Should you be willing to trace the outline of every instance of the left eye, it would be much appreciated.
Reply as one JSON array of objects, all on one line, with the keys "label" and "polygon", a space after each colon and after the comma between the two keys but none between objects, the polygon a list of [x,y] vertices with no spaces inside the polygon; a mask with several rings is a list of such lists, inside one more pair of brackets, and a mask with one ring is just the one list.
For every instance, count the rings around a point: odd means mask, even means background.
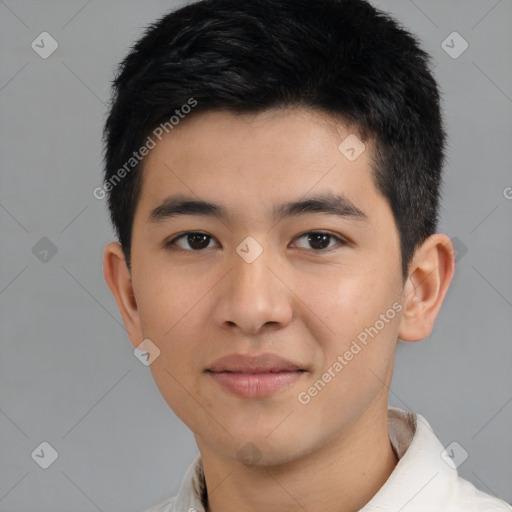
[{"label": "left eye", "polygon": [[298,240],[306,238],[307,243],[316,251],[326,250],[329,246],[329,241],[334,239],[338,241],[341,245],[345,245],[345,241],[338,237],[334,235],[328,233],[318,232],[311,232],[301,235]]},{"label": "left eye", "polygon": [[[208,248],[210,243],[213,239],[213,237],[205,233],[197,232],[188,232],[174,238],[165,244],[165,246],[172,249],[175,245],[184,250],[191,252],[198,252]],[[344,240],[330,233],[316,232],[309,232],[297,237],[297,240],[305,239],[312,249],[317,252],[325,250],[333,246],[328,242],[336,240],[341,245],[347,244]],[[189,248],[183,246],[177,242],[183,239]]]}]

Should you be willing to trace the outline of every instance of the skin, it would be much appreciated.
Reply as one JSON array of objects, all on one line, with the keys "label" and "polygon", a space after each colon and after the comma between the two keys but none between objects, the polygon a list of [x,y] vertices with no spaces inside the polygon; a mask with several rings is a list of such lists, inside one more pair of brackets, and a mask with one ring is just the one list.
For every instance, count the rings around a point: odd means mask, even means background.
[{"label": "skin", "polygon": [[[115,298],[133,346],[148,337],[161,351],[149,368],[166,402],[193,432],[201,455],[209,494],[209,512],[292,511],[350,512],[362,508],[386,481],[397,462],[388,438],[387,406],[397,340],[416,342],[429,335],[454,273],[454,249],[448,236],[438,233],[430,237],[415,251],[406,282],[402,281],[398,231],[388,202],[376,189],[370,173],[371,140],[357,160],[351,162],[337,149],[341,141],[355,131],[318,112],[290,109],[237,116],[219,111],[188,116],[146,156],[141,194],[134,217],[131,273],[127,268],[119,243],[112,242],[104,250],[104,277]],[[266,398],[252,399],[238,397],[222,389],[204,370],[217,359],[229,354],[258,354],[273,352],[306,368],[300,380]],[[298,200],[313,193],[342,193],[368,216],[366,221],[313,212],[276,222],[271,217],[272,205]],[[394,303],[402,308],[308,404],[299,403],[298,394],[309,389],[365,329],[374,324]],[[214,217],[187,215],[150,223],[149,213],[170,195],[181,194],[223,205],[232,216],[224,222]],[[250,235],[263,247],[263,253],[251,264],[240,257],[235,249]],[[162,244],[190,230],[210,235],[200,251],[181,237],[174,252]],[[243,463],[238,451],[249,443],[254,444],[257,455],[251,464]],[[307,232],[329,232],[323,246],[308,242]]]}]

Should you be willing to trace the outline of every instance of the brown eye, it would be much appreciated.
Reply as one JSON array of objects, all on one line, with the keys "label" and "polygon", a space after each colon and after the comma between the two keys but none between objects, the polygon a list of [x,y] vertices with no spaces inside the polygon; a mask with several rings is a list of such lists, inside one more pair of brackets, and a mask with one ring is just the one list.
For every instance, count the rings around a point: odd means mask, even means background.
[{"label": "brown eye", "polygon": [[302,235],[297,239],[305,239],[309,247],[303,247],[307,249],[312,249],[316,251],[324,251],[329,248],[334,246],[328,244],[333,240],[337,241],[340,245],[344,245],[347,243],[340,238],[334,235],[329,233],[319,232],[310,232]]},{"label": "brown eye", "polygon": [[[208,248],[210,241],[214,239],[209,235],[199,232],[189,232],[178,236],[166,243],[166,247],[173,249],[175,245],[180,249],[191,252],[197,252]],[[177,242],[183,240],[182,245]]]}]

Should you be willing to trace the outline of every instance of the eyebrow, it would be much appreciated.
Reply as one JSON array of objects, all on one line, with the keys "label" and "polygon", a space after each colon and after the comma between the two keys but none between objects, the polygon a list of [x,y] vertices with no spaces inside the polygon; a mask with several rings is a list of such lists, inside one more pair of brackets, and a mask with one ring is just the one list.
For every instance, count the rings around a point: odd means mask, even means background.
[{"label": "eyebrow", "polygon": [[[367,215],[343,194],[333,194],[328,193],[308,197],[294,202],[287,202],[273,207],[273,219],[277,222],[289,217],[297,216],[315,213],[322,213],[362,221],[368,221]],[[186,215],[215,217],[225,221],[229,220],[230,216],[228,210],[224,207],[215,203],[184,196],[172,196],[167,198],[158,206],[152,210],[149,216],[149,223],[155,224],[168,219]]]}]

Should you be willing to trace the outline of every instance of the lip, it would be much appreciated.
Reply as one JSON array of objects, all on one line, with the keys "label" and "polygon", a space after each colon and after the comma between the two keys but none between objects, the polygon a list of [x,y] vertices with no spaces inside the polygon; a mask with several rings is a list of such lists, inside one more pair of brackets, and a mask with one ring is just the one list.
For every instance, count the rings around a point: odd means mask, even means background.
[{"label": "lip", "polygon": [[240,397],[247,398],[260,398],[272,395],[279,390],[294,383],[307,371],[299,365],[274,354],[263,354],[254,356],[238,354],[233,354],[216,360],[205,372],[226,390]]},{"label": "lip", "polygon": [[256,355],[232,354],[221,358],[215,361],[207,370],[213,372],[259,373],[289,371],[293,371],[303,369],[297,364],[281,357],[276,354],[268,353]]}]

